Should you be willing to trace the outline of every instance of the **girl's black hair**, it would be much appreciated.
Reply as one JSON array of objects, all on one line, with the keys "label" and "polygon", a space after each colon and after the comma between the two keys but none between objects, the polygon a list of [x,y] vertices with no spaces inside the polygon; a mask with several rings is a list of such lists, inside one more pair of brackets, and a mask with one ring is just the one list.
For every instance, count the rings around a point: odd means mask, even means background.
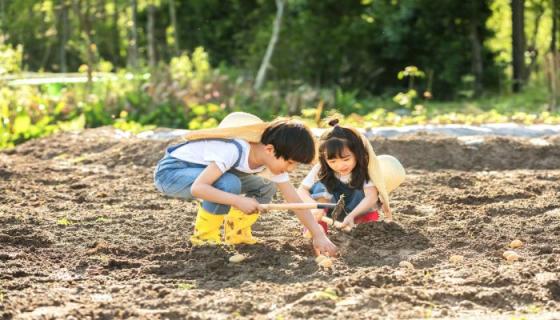
[{"label": "girl's black hair", "polygon": [[342,158],[343,149],[346,147],[353,153],[356,159],[356,165],[351,174],[350,187],[355,189],[359,188],[363,188],[364,182],[369,180],[368,168],[369,158],[367,151],[362,141],[361,137],[357,136],[353,130],[338,125],[338,118],[328,122],[333,128],[322,135],[319,144],[319,158],[321,166],[319,173],[319,179],[326,187],[329,192],[332,193],[338,180],[334,172],[327,163],[327,160],[335,158]]},{"label": "girl's black hair", "polygon": [[275,155],[277,158],[281,157],[287,160],[292,160],[300,163],[309,164],[315,159],[315,142],[312,134],[308,127],[301,123],[291,120],[276,120],[269,125],[262,134],[261,139],[261,144],[270,144],[274,146],[275,150]]}]

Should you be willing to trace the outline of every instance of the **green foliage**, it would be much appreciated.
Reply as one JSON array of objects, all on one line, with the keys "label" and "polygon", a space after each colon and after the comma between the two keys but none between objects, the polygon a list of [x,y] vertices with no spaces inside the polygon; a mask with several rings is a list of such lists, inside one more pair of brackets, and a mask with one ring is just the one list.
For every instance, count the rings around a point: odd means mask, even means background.
[{"label": "green foliage", "polygon": [[130,120],[126,120],[126,112],[124,111],[122,112],[121,113],[121,118],[117,119],[113,124],[113,128],[114,127],[121,130],[133,133],[133,134],[137,134],[144,131],[152,130],[157,126],[153,125],[143,125],[135,121]]},{"label": "green foliage", "polygon": [[[439,98],[456,98],[462,75],[471,73],[472,55],[471,30],[476,29],[481,46],[486,89],[497,87],[502,66],[493,60],[506,47],[501,33],[497,33],[497,28],[503,29],[507,16],[498,12],[508,1],[480,2],[453,0],[442,2],[423,0],[379,1],[343,1],[335,0],[313,1],[287,1],[279,40],[276,46],[267,78],[273,82],[276,90],[292,92],[303,84],[317,88],[330,88],[339,87],[345,92],[358,92],[362,98],[368,93],[393,95],[403,89],[403,84],[393,76],[405,66],[411,63],[433,73],[433,90]],[[221,65],[240,70],[244,79],[254,77],[270,39],[272,22],[276,13],[275,1],[175,1],[176,7],[177,26],[172,25],[168,1],[138,1],[136,28],[138,39],[136,43],[131,42],[132,15],[130,3],[124,0],[104,1],[99,3],[45,0],[6,1],[3,14],[11,18],[0,25],[11,45],[21,44],[25,49],[23,69],[38,71],[60,71],[65,63],[68,71],[87,70],[86,62],[91,58],[94,71],[113,71],[128,66],[132,45],[138,45],[140,69],[145,68],[149,49],[147,23],[149,6],[155,10],[154,36],[155,42],[153,50],[159,63],[170,62],[174,81],[190,81],[176,75],[194,73],[207,76],[212,68]],[[184,55],[176,57],[175,44],[179,44],[181,52],[193,52],[189,58]],[[179,30],[179,39],[174,39],[173,28]],[[278,99],[269,97],[265,101],[278,104]],[[499,45],[486,45],[499,37]],[[213,61],[207,61],[206,54],[213,56]],[[423,92],[427,88],[419,87],[417,92]],[[539,34],[539,39],[546,39],[545,35]],[[202,45],[206,51],[200,51]]]},{"label": "green foliage", "polygon": [[170,70],[171,78],[180,85],[184,87],[186,86],[198,89],[209,76],[211,70],[208,55],[202,47],[197,47],[190,58],[188,54],[182,54],[181,56],[172,58],[170,64]]},{"label": "green foliage", "polygon": [[[538,113],[529,113],[519,111],[507,114],[500,113],[495,110],[474,113],[450,112],[445,113],[431,112],[425,109],[421,105],[417,105],[415,110],[410,114],[401,114],[381,108],[376,109],[375,111],[364,116],[356,114],[351,114],[347,116],[337,115],[343,124],[364,128],[372,128],[386,126],[422,125],[429,124],[435,125],[452,124],[479,125],[489,123],[509,123],[511,122],[525,125],[538,124],[560,124],[560,115],[556,114],[552,114],[546,111]],[[312,119],[307,119],[310,123]]]},{"label": "green foliage", "polygon": [[413,89],[409,89],[408,91],[404,92],[400,92],[396,95],[393,97],[393,101],[402,106],[407,108],[411,108],[414,104],[414,102],[418,96],[417,91]]},{"label": "green foliage", "polygon": [[[27,140],[63,130],[71,130],[108,125],[135,133],[150,129],[154,126],[195,129],[214,127],[230,112],[240,110],[256,114],[267,121],[280,115],[300,116],[313,125],[317,124],[317,120],[326,116],[336,116],[348,124],[361,127],[371,127],[392,125],[461,123],[470,124],[511,121],[524,124],[541,123],[560,124],[559,115],[545,111],[547,101],[546,82],[538,82],[526,88],[523,94],[486,95],[473,101],[474,77],[471,73],[461,71],[462,79],[455,87],[455,95],[460,98],[452,102],[430,101],[431,91],[420,92],[431,87],[424,71],[406,62],[400,65],[410,65],[402,70],[400,66],[392,76],[392,80],[401,82],[391,90],[398,93],[391,100],[391,95],[373,96],[366,94],[358,87],[349,90],[344,82],[332,86],[314,87],[301,80],[285,81],[278,77],[270,82],[263,90],[256,92],[252,89],[252,78],[242,70],[223,65],[213,69],[208,51],[198,46],[192,53],[184,53],[172,59],[168,65],[162,64],[150,70],[139,68],[133,73],[123,69],[111,74],[93,73],[94,77],[100,77],[104,80],[86,84],[53,83],[35,86],[0,86],[0,148],[10,147]],[[325,11],[327,7],[368,13],[359,23],[375,24],[378,19],[386,19],[375,10],[391,12],[397,8],[389,7],[372,9],[350,4],[334,4],[329,1],[321,4],[301,2],[296,4]],[[18,64],[21,59],[21,51],[10,46],[3,46],[1,53],[14,58],[7,64],[12,73],[18,71]],[[95,70],[110,70],[115,66],[109,61],[97,59]],[[301,17],[320,24],[329,22],[320,17]],[[407,14],[405,8],[413,5],[405,1],[398,22]],[[376,2],[365,2],[367,6],[382,5]],[[383,35],[400,38],[402,34]],[[396,63],[389,70],[396,68]]]},{"label": "green foliage", "polygon": [[[0,32],[0,77],[8,74],[19,73],[21,70],[22,57],[23,49],[22,45],[18,45],[14,47],[8,44],[6,44],[3,36]],[[1,84],[2,79],[0,83]]]},{"label": "green foliage", "polygon": [[358,96],[358,90],[345,91],[341,88],[336,88],[335,95],[335,105],[337,109],[341,112],[345,114],[355,113],[359,113],[363,112],[363,106],[360,102]]},{"label": "green foliage", "polygon": [[10,147],[18,143],[31,139],[63,130],[78,130],[84,128],[86,119],[82,116],[69,116],[62,97],[53,97],[43,94],[38,87],[23,86],[16,89],[5,86],[0,89],[0,148]]}]

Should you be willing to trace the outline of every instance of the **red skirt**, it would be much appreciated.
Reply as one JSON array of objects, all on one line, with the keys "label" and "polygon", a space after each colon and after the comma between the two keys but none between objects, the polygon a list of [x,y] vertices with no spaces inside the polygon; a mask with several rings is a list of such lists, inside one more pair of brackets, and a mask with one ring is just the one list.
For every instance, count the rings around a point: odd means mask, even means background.
[{"label": "red skirt", "polygon": [[[354,221],[355,224],[361,224],[370,222],[374,222],[379,220],[379,214],[377,210],[373,211],[371,211],[361,215],[355,218]],[[325,232],[325,234],[328,234],[328,224],[323,221],[318,221],[318,222],[323,228]]]}]

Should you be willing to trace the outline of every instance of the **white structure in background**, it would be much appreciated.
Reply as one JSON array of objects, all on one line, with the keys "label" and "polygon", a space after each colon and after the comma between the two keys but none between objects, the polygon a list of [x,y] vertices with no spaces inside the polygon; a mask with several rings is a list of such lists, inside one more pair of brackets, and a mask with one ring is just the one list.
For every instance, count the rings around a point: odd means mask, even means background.
[{"label": "white structure in background", "polygon": [[[475,141],[483,139],[474,139],[474,137],[487,136],[503,136],[533,138],[537,138],[547,136],[560,134],[560,125],[522,125],[511,123],[502,123],[498,124],[486,124],[478,126],[466,125],[418,125],[398,127],[381,127],[369,129],[359,129],[369,138],[380,136],[389,138],[401,135],[423,132],[443,134],[451,136],[460,137],[466,142],[471,140]],[[188,130],[160,128],[154,131],[148,131],[137,134],[141,138],[160,140],[168,140],[179,137],[187,133]],[[311,129],[316,136],[320,136],[326,129]],[[537,145],[541,139],[533,139]]]}]

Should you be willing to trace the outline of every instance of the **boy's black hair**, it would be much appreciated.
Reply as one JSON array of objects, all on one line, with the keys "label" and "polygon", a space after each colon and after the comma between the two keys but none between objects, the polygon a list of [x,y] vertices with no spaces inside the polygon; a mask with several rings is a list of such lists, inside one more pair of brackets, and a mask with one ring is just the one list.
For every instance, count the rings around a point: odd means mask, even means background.
[{"label": "boy's black hair", "polygon": [[338,126],[338,121],[332,121],[328,123],[334,127],[331,130],[324,133],[320,140],[319,147],[319,158],[321,166],[318,176],[320,180],[326,187],[329,192],[332,193],[338,180],[334,172],[327,163],[327,160],[335,158],[342,158],[343,149],[346,147],[354,154],[356,161],[356,165],[351,174],[350,187],[356,189],[363,188],[364,182],[369,180],[368,167],[369,159],[367,151],[360,137],[355,134],[353,130],[343,127]]},{"label": "boy's black hair", "polygon": [[277,120],[273,122],[266,128],[261,137],[261,143],[266,145],[269,144],[273,145],[275,149],[275,155],[277,158],[281,157],[287,160],[292,160],[300,163],[309,164],[315,159],[315,143],[311,131],[304,124],[290,120]]}]

